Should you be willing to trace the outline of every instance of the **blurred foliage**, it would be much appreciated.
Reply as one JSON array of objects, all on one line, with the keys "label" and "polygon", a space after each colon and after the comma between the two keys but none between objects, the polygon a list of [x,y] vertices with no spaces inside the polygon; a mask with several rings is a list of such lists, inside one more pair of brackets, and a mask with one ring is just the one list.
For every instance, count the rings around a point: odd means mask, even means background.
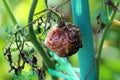
[{"label": "blurred foliage", "polygon": [[[102,54],[101,62],[100,73],[100,79],[103,80],[120,80],[120,25],[115,25],[113,24],[108,32],[106,39],[104,43]],[[6,28],[13,28],[13,25],[3,4],[1,0],[0,1],[0,70],[0,79],[3,80],[13,80],[13,76],[14,76],[11,72],[9,75],[8,70],[9,72],[10,68],[6,60],[6,59],[3,54],[3,49],[7,43],[6,38],[7,33],[5,32],[6,30]],[[8,1],[15,16],[19,25],[23,26],[27,24],[28,16],[28,14],[30,6],[32,0],[6,0]],[[96,46],[98,41],[100,37],[100,34],[97,34],[97,32],[98,26],[96,21],[96,17],[103,7],[102,5],[102,1],[100,0],[89,0],[90,6],[91,20],[93,28],[94,45]],[[60,8],[59,10],[65,14],[65,17],[66,19],[71,21],[71,11],[70,6],[71,5],[67,4],[65,6]],[[77,54],[74,55],[69,58],[69,59],[72,65],[76,67],[79,67],[78,64]],[[64,0],[48,0],[48,4],[49,3],[51,7],[58,5],[59,3],[63,1]],[[37,7],[36,12],[43,10],[44,10],[45,7],[43,3],[44,0],[39,0],[39,3]],[[27,73],[31,73],[32,72],[27,72],[30,69],[29,66],[26,68],[26,72],[25,72],[24,71],[24,75],[32,75]],[[120,12],[117,12],[116,17],[117,20],[120,20]],[[31,80],[37,80],[35,79],[28,79]],[[48,78],[49,79],[50,75]]]}]

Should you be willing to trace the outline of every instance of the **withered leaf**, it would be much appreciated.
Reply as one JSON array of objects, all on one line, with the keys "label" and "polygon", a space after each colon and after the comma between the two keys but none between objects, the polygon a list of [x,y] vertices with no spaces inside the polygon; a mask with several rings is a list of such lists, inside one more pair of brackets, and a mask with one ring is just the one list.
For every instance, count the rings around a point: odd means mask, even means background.
[{"label": "withered leaf", "polygon": [[100,12],[96,18],[97,20],[98,25],[99,23],[100,25],[100,20],[101,22],[100,18],[101,14]]},{"label": "withered leaf", "polygon": [[103,21],[100,25],[100,27],[97,32],[98,33],[102,32],[100,31],[103,30],[106,25],[105,23],[104,25]]},{"label": "withered leaf", "polygon": [[96,17],[98,25],[100,25],[99,29],[98,29],[97,33],[99,33],[103,30],[106,25],[102,20],[101,17],[101,13],[99,13],[97,17]]},{"label": "withered leaf", "polygon": [[120,8],[119,10],[117,6],[115,6],[115,4],[110,0],[106,0],[105,4],[111,7],[112,9],[112,10],[116,11],[120,11]]}]

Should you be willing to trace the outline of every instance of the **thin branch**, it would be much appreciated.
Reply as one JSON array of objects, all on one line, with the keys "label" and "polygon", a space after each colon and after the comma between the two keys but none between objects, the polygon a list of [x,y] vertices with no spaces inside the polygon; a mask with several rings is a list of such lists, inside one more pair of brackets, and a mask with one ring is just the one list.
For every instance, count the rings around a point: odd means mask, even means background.
[{"label": "thin branch", "polygon": [[[101,53],[104,41],[109,28],[110,28],[111,25],[115,16],[116,12],[117,11],[113,11],[111,14],[111,16],[107,25],[106,25],[104,30],[103,31],[101,38],[99,42],[98,49],[96,56],[97,56],[96,63],[96,69],[97,73],[96,76],[96,80],[99,80],[99,71],[100,63]],[[117,5],[118,7],[119,3],[117,3]]]},{"label": "thin branch", "polygon": [[70,1],[71,0],[67,0],[65,1],[59,5],[55,7],[54,7],[51,9],[46,9],[37,13],[33,14],[36,15],[37,15],[46,11],[49,11],[47,12],[48,14],[51,10],[55,10],[59,8]]},{"label": "thin branch", "polygon": [[34,14],[34,16],[35,16],[44,12],[48,11],[50,9],[45,9],[39,12]]},{"label": "thin branch", "polygon": [[6,0],[2,0],[3,3],[11,19],[14,25],[18,24],[17,23],[17,22],[9,6]]}]

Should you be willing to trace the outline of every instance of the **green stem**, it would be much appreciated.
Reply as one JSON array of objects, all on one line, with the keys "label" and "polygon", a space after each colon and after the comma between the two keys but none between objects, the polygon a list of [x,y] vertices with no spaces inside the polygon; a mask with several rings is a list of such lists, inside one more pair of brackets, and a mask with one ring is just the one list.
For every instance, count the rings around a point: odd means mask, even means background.
[{"label": "green stem", "polygon": [[17,23],[17,22],[9,6],[6,0],[2,0],[3,3],[11,19],[14,25],[18,24]]},{"label": "green stem", "polygon": [[[47,54],[46,52],[45,54],[45,52],[41,45],[37,39],[37,38],[35,34],[33,29],[33,25],[31,25],[33,24],[29,25],[28,29],[29,27],[29,33],[31,41],[38,51],[41,56],[42,56],[43,60],[43,61],[48,68],[54,69],[55,65],[55,62],[52,60],[51,59]],[[28,24],[33,21],[33,17],[34,13],[38,0],[33,0],[30,10],[29,14],[28,23]],[[52,78],[53,80],[57,80],[57,77],[52,76]]]},{"label": "green stem", "polygon": [[[104,30],[103,31],[101,38],[99,42],[97,54],[96,67],[97,72],[96,76],[96,80],[99,80],[99,73],[100,61],[101,53],[103,45],[107,32],[109,29],[112,23],[115,16],[116,11],[113,11],[109,20],[108,24],[106,25]],[[118,6],[118,3],[117,4]]]},{"label": "green stem", "polygon": [[[29,25],[29,33],[31,40],[31,41],[36,48],[39,52],[43,58],[44,59],[44,63],[48,66],[46,67],[53,68],[54,68],[55,63],[51,60],[49,56],[47,55],[42,47],[37,39],[36,35],[35,34],[33,29],[33,25],[31,25],[33,24]],[[28,23],[32,22],[33,20],[34,11],[36,7],[38,0],[33,0],[30,10],[29,14]]]},{"label": "green stem", "polygon": [[[33,24],[29,25],[29,33],[31,40],[31,41],[41,55],[44,60],[44,63],[48,66],[46,67],[53,68],[54,68],[55,63],[53,62],[47,54],[46,52],[45,54],[45,52],[41,45],[37,39],[36,35],[35,34],[33,29],[33,25],[31,25]],[[33,21],[33,17],[34,13],[38,0],[33,0],[30,10],[29,14],[28,23],[32,22]]]}]

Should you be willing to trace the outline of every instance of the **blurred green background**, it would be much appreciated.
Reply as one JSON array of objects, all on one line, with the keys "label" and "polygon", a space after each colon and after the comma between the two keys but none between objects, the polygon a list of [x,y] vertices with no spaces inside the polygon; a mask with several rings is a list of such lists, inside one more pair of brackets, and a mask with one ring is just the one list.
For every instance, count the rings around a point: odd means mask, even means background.
[{"label": "blurred green background", "polygon": [[[108,32],[106,39],[104,43],[103,49],[102,52],[101,62],[100,71],[100,79],[103,80],[120,80],[120,25],[117,25],[113,24]],[[7,35],[5,31],[8,26],[8,28],[12,28],[14,27],[8,14],[2,2],[2,0],[0,0],[0,80],[13,80],[13,76],[12,73],[8,73],[8,72],[10,69],[10,68],[6,59],[3,54],[4,47],[5,47],[7,43],[6,39],[6,35]],[[27,24],[28,14],[30,6],[32,0],[6,0],[8,1],[11,8],[16,18],[19,25],[23,26]],[[98,26],[96,21],[96,17],[101,10],[102,8],[102,1],[100,0],[89,0],[90,8],[91,23],[92,23],[93,32],[94,44],[96,50],[97,48],[97,44],[101,34],[97,34]],[[64,13],[66,19],[71,20],[71,10],[69,2],[68,4],[67,4],[60,8],[60,12]],[[71,64],[76,67],[79,67],[78,64],[77,54],[76,54],[72,56],[71,55],[70,60]],[[65,0],[48,0],[49,5],[52,7],[53,7],[60,4],[60,3],[64,1]],[[37,7],[36,12],[40,11],[44,9],[45,9],[45,7],[43,3],[43,0],[39,0],[39,3]],[[120,20],[120,12],[117,12],[116,17],[117,20]],[[86,23],[87,25],[87,22]]]}]

